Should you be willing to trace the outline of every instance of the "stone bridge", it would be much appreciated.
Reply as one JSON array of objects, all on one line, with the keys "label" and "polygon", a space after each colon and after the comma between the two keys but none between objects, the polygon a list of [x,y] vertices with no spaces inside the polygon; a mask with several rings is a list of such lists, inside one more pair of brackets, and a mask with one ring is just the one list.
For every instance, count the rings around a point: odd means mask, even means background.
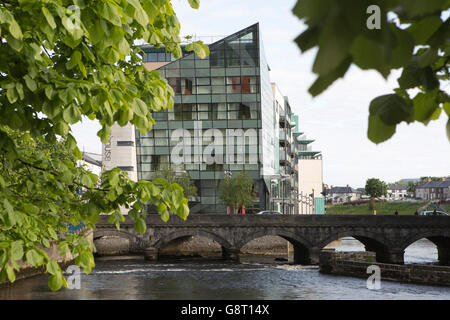
[{"label": "stone bridge", "polygon": [[321,250],[331,242],[344,237],[353,237],[364,244],[366,251],[376,252],[376,262],[403,264],[405,249],[415,241],[425,238],[433,242],[438,247],[438,257],[441,264],[450,265],[450,217],[440,216],[383,216],[361,215],[241,215],[197,215],[191,214],[185,222],[176,216],[171,216],[168,222],[164,224],[159,215],[149,215],[146,219],[148,229],[145,235],[137,234],[134,230],[132,220],[127,216],[119,231],[111,224],[107,222],[107,216],[101,216],[94,234],[94,240],[106,236],[126,237],[130,244],[130,252],[143,252],[146,260],[158,260],[159,249],[175,239],[196,235],[203,236],[214,240],[222,246],[222,255],[224,259],[239,260],[240,249],[247,243],[260,237],[269,235],[281,237],[292,243],[294,250],[294,264],[317,264]]}]

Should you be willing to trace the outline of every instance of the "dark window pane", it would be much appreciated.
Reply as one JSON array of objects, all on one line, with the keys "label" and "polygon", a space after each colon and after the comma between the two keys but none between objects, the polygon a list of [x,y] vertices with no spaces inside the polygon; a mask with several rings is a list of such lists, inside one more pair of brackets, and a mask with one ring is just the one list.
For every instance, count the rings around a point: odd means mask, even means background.
[{"label": "dark window pane", "polygon": [[193,94],[193,83],[192,79],[184,78],[184,91],[183,93],[187,95]]},{"label": "dark window pane", "polygon": [[244,104],[240,104],[240,107],[238,115],[238,119],[244,120],[249,119],[251,118],[250,113],[250,107]]},{"label": "dark window pane", "polygon": [[173,77],[171,78],[167,78],[169,84],[173,89],[175,93],[181,94],[181,79],[177,77]]},{"label": "dark window pane", "polygon": [[134,146],[134,141],[117,141],[117,146]]}]

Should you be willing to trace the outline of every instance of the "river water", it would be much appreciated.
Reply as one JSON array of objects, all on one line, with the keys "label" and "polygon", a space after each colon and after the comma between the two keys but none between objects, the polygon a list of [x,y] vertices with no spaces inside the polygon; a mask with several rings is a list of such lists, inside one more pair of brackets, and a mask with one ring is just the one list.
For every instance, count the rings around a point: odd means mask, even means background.
[{"label": "river water", "polygon": [[[450,300],[450,288],[444,287],[405,284],[383,281],[379,290],[367,290],[365,279],[319,274],[317,266],[306,266],[292,265],[287,262],[275,261],[274,257],[257,257],[243,256],[240,263],[224,261],[216,258],[186,258],[153,262],[144,261],[142,257],[121,257],[97,258],[95,268],[90,275],[81,274],[80,289],[63,289],[57,292],[51,292],[47,285],[48,275],[38,276],[16,282],[0,288],[0,299],[113,299],[192,300],[239,300],[244,299],[258,300],[262,299],[283,300],[312,299],[316,300],[333,299],[391,300],[400,299],[427,299],[432,300],[441,299]],[[405,255],[405,263],[434,263],[438,260],[435,246],[427,240],[421,240],[409,247]],[[343,239],[340,247],[335,248],[340,251],[359,251],[364,249],[355,239]]]}]

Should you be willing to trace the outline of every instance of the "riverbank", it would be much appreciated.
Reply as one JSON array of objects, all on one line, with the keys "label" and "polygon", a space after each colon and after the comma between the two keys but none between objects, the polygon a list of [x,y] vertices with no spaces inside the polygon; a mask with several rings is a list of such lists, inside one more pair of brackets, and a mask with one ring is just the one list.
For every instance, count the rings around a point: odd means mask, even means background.
[{"label": "riverbank", "polygon": [[[15,271],[15,281],[24,279],[40,275],[47,273],[46,267],[42,266],[37,268],[30,263],[26,261],[21,260],[16,262],[19,267],[19,271]],[[55,241],[51,241],[49,248],[42,248],[48,255],[52,259],[58,263],[62,270],[64,270],[69,266],[73,264],[75,258],[70,252],[62,256],[59,254],[59,250]],[[91,229],[86,235],[86,239],[92,243],[93,241],[93,232]],[[0,281],[0,287],[11,284],[8,279],[4,281]]]},{"label": "riverbank", "polygon": [[380,269],[380,273],[381,281],[391,281],[414,284],[438,286],[446,286],[450,287],[450,267],[434,265],[418,264],[399,265],[375,262],[375,253],[371,252],[339,252],[329,249],[321,252],[319,260],[319,269],[320,273],[342,276],[347,276],[367,279],[373,273],[367,273],[368,267],[372,265],[377,265]]},{"label": "riverbank", "polygon": [[[426,202],[406,201],[381,201],[375,203],[375,208],[377,215],[393,215],[397,209],[399,215],[414,215],[415,211],[417,210],[426,204]],[[373,211],[369,209],[369,203],[364,203],[362,204],[346,204],[326,205],[326,214],[335,215],[335,214],[342,215],[350,215],[352,214],[359,215],[363,214],[372,215]],[[450,212],[450,203],[439,204],[440,207],[447,212]],[[434,207],[429,206],[423,210],[434,210]]]}]

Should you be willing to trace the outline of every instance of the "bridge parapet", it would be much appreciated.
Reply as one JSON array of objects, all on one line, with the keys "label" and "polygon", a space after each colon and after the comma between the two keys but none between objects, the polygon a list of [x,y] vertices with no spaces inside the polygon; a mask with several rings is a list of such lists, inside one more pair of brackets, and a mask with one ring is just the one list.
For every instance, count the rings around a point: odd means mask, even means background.
[{"label": "bridge parapet", "polygon": [[[125,222],[121,224],[121,230],[116,232],[117,236],[130,238],[130,246],[133,251],[148,252],[148,258],[157,259],[159,249],[171,241],[181,237],[197,235],[205,236],[218,242],[223,247],[223,257],[235,259],[239,251],[247,242],[266,235],[274,235],[279,236],[291,242],[294,247],[294,263],[317,263],[320,250],[333,241],[343,237],[354,237],[364,244],[367,250],[376,252],[378,262],[403,263],[403,256],[405,248],[414,242],[422,238],[428,238],[437,245],[441,263],[448,264],[450,255],[450,218],[439,216],[381,216],[359,215],[210,215],[190,215],[186,221],[172,215],[168,222],[163,222],[159,215],[149,215],[146,219],[148,230],[146,235],[139,235],[135,233],[133,227],[134,223],[129,217],[125,217]],[[93,238],[114,234],[115,226],[107,222],[107,216],[101,216]]]}]

